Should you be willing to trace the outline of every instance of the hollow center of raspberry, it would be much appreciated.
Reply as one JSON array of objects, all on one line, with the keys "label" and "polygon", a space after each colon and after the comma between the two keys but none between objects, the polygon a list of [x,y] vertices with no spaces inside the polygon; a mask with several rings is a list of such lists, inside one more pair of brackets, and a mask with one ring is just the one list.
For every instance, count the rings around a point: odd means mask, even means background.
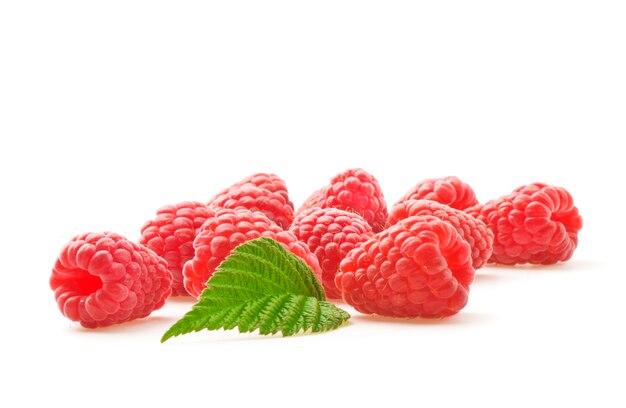
[{"label": "hollow center of raspberry", "polygon": [[86,271],[78,268],[75,272],[75,277],[73,281],[76,285],[76,289],[80,294],[81,296],[88,295],[95,292],[103,286],[103,283],[100,277],[91,274]]}]

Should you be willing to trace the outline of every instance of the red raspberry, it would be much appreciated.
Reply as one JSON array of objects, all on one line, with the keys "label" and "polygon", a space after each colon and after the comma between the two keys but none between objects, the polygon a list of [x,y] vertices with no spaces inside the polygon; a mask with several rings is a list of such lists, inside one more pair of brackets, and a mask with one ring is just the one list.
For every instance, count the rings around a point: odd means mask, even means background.
[{"label": "red raspberry", "polygon": [[413,199],[417,200],[424,199],[435,201],[449,206],[456,209],[463,210],[478,203],[474,191],[468,184],[464,183],[455,176],[435,179],[427,179],[420,182],[407,192],[405,195],[398,203],[408,200]]},{"label": "red raspberry", "polygon": [[333,208],[311,208],[299,214],[294,220],[289,230],[301,241],[308,245],[309,249],[315,254],[322,270],[322,281],[327,297],[335,299],[341,298],[341,294],[335,285],[334,279],[342,259],[358,244],[372,237],[373,233],[369,224],[359,215],[349,212]]},{"label": "red raspberry", "polygon": [[461,310],[467,303],[469,286],[474,276],[469,244],[461,237],[451,225],[431,216],[406,218],[353,249],[341,263],[340,270],[335,279],[336,285],[341,291],[346,302],[362,313],[398,317],[419,317],[432,318],[450,316]]},{"label": "red raspberry", "polygon": [[167,261],[169,269],[173,276],[172,294],[183,296],[188,295],[183,283],[182,269],[185,263],[194,256],[193,241],[200,228],[209,216],[214,215],[214,210],[207,208],[206,204],[198,202],[182,202],[175,205],[169,205],[158,209],[156,218],[145,223],[142,228],[139,243],[148,247]]},{"label": "red raspberry", "polygon": [[288,191],[284,180],[275,174],[263,173],[255,173],[235,183],[226,189],[222,191],[210,200],[211,201],[225,193],[239,188],[243,186],[252,186],[267,190],[282,195],[285,201],[291,208],[293,213],[293,204],[289,199]]},{"label": "red raspberry", "polygon": [[307,198],[302,205],[296,212],[296,216],[305,211],[312,208],[321,208],[319,203],[323,201],[328,189],[328,186],[318,189]]},{"label": "red raspberry", "polygon": [[434,216],[452,225],[457,231],[470,245],[473,266],[476,270],[486,264],[492,253],[493,247],[493,232],[481,221],[460,210],[455,209],[443,204],[434,201],[426,200],[408,200],[397,204],[391,209],[388,221],[388,225],[393,225],[402,220],[411,216],[422,216],[429,215]]},{"label": "red raspberry", "polygon": [[516,189],[513,193],[482,205],[477,205],[465,211],[484,222],[494,233],[493,254],[488,262],[506,264],[552,264],[570,259],[578,243],[578,232],[582,227],[582,219],[574,205],[572,195],[563,188],[540,183],[533,183]]},{"label": "red raspberry", "polygon": [[132,242],[117,234],[109,232],[78,235],[65,245],[55,263],[50,280],[50,284],[61,312],[72,321],[77,321],[83,326],[89,328],[103,327],[148,316],[153,311],[161,308],[171,292],[172,276],[167,267],[167,262],[155,254],[152,250]]},{"label": "red raspberry", "polygon": [[317,207],[322,208],[336,208],[361,215],[370,225],[375,233],[384,230],[387,217],[387,206],[380,185],[376,179],[363,169],[356,168],[347,170],[331,178],[330,184],[315,192],[307,199],[297,213],[303,212],[309,208]]},{"label": "red raspberry", "polygon": [[227,191],[216,197],[208,204],[210,208],[217,209],[246,209],[254,212],[259,211],[265,214],[268,218],[276,223],[284,229],[288,228],[294,217],[292,203],[284,201],[285,199],[281,194],[272,192],[268,190],[248,185],[243,186]]},{"label": "red raspberry", "polygon": [[206,283],[220,264],[232,251],[237,245],[259,237],[270,237],[282,244],[285,248],[299,257],[312,268],[316,276],[321,279],[322,273],[318,261],[305,244],[297,240],[293,233],[283,230],[262,213],[239,209],[241,210],[221,209],[215,215],[207,219],[194,241],[195,257],[184,265],[183,272],[185,287],[190,294],[197,297],[206,288]]}]

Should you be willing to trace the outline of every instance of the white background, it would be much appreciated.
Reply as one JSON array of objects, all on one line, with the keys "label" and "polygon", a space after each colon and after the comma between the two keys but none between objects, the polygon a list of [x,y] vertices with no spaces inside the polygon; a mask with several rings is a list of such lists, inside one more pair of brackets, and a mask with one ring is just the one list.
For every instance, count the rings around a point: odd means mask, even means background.
[{"label": "white background", "polygon": [[[52,406],[220,406],[244,405],[363,406],[624,406],[624,289],[624,150],[615,143],[626,136],[626,15],[623,1],[268,1],[22,1],[0,2],[0,159],[2,232],[0,236],[2,274],[1,325],[2,406],[24,406],[35,401]],[[488,267],[478,272],[467,307],[457,316],[441,321],[412,321],[353,316],[349,325],[328,334],[271,338],[227,332],[202,332],[159,344],[160,335],[192,305],[187,301],[173,301],[147,319],[102,330],[84,330],[58,313],[48,281],[53,262],[64,243],[77,233],[110,229],[136,240],[141,226],[161,205],[186,200],[205,200],[229,184],[256,171],[274,172],[286,179],[296,206],[337,172],[359,165],[378,177],[390,204],[422,178],[456,175],[473,185],[481,202],[506,193],[522,184],[540,180],[569,188],[585,220],[579,246],[571,262],[553,267]]]}]

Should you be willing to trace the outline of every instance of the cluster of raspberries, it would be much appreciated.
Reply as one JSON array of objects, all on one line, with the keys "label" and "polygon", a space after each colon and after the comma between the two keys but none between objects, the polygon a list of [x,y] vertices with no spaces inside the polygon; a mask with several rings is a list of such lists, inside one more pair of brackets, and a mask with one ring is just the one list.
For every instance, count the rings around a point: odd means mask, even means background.
[{"label": "cluster of raspberries", "polygon": [[79,235],[65,245],[54,266],[50,280],[60,310],[68,318],[90,328],[106,326],[146,316],[163,305],[168,296],[199,296],[209,279],[224,259],[240,244],[259,237],[270,237],[304,261],[313,271],[323,286],[329,299],[342,299],[362,313],[398,317],[438,318],[456,314],[466,305],[475,270],[488,263],[513,264],[551,264],[568,260],[576,248],[582,220],[570,194],[564,188],[538,183],[523,186],[500,198],[480,205],[471,186],[454,177],[425,180],[415,185],[389,211],[378,180],[363,169],[350,169],[331,178],[329,184],[317,190],[295,211],[283,179],[273,174],[255,174],[223,190],[205,203],[188,201],[160,208],[153,219],[144,224],[138,244],[110,232]]}]

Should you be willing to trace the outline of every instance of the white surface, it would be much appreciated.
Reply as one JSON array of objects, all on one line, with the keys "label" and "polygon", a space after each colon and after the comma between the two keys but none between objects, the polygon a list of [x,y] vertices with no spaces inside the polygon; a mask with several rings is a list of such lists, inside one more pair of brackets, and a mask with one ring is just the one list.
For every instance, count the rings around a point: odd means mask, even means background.
[{"label": "white surface", "polygon": [[[94,3],[82,1],[2,2],[0,6],[0,131],[2,287],[2,406],[25,406],[33,401],[53,406],[217,406],[247,405],[510,406],[624,406],[624,288],[623,244],[624,152],[613,141],[626,135],[626,15],[623,2],[595,1],[456,2],[286,1],[171,2],[123,0]],[[585,220],[578,250],[570,263],[548,268],[485,268],[478,273],[467,307],[457,316],[438,322],[391,320],[354,315],[348,326],[324,335],[266,338],[232,332],[202,332],[159,344],[160,334],[192,305],[176,300],[143,321],[96,331],[83,330],[60,315],[48,286],[49,271],[61,246],[77,232],[109,229],[137,239],[140,226],[162,205],[188,199],[205,200],[221,188],[255,171],[273,171],[285,178],[297,205],[337,171],[361,165],[379,178],[390,204],[422,178],[456,175],[473,185],[480,200],[492,199],[532,180],[559,184],[571,190]]]}]

